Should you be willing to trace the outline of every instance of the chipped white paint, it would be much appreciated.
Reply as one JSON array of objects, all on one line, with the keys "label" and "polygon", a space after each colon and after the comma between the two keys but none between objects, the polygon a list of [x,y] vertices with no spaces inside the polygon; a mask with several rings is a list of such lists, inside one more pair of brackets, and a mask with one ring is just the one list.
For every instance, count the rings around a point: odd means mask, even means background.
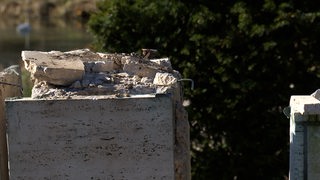
[{"label": "chipped white paint", "polygon": [[171,98],[165,95],[153,97],[149,95],[130,98],[109,99],[102,96],[97,96],[93,99],[51,100],[20,99],[7,101],[8,137],[10,172],[10,179],[71,179],[75,180],[100,179],[171,179],[175,179],[174,156],[174,122],[173,118],[174,110]]}]

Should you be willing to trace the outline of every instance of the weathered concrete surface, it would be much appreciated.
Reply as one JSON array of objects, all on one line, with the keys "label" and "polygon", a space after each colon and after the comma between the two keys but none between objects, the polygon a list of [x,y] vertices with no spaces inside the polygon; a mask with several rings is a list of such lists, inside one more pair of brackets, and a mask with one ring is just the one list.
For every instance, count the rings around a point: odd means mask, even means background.
[{"label": "weathered concrete surface", "polygon": [[31,76],[39,81],[45,81],[51,84],[55,85],[59,85],[66,86],[71,84],[77,80],[81,80],[84,74],[84,66],[83,62],[76,57],[64,54],[53,52],[26,51],[22,51],[22,59],[24,62],[26,70],[31,71]]},{"label": "weathered concrete surface", "polygon": [[150,59],[150,61],[155,63],[161,66],[161,67],[165,67],[167,71],[171,72],[173,70],[172,67],[171,63],[169,59],[170,58],[162,58],[158,59]]},{"label": "weathered concrete surface", "polygon": [[155,68],[154,67],[143,64],[138,63],[130,61],[124,64],[123,70],[129,73],[130,74],[135,74],[141,77],[143,77],[154,78],[154,77],[158,70]]},{"label": "weathered concrete surface", "polygon": [[172,96],[174,107],[175,129],[176,129],[175,134],[175,147],[174,152],[175,158],[175,180],[191,180],[191,168],[190,145],[190,128],[188,120],[188,115],[182,104],[183,100],[183,90],[181,86],[177,86],[174,90]]},{"label": "weathered concrete surface", "polygon": [[21,96],[22,94],[21,83],[20,70],[19,66],[10,66],[0,73],[0,180],[7,180],[8,178],[8,165],[7,167],[8,161],[7,152],[6,131],[6,127],[4,102],[5,98]]},{"label": "weathered concrete surface", "polygon": [[10,174],[10,179],[72,179],[76,180],[99,179],[174,179],[175,174],[174,165],[174,110],[171,98],[166,95],[154,96],[107,99],[100,96],[89,99],[63,100],[45,100],[19,99],[6,101],[8,125],[8,135]]},{"label": "weathered concrete surface", "polygon": [[[173,128],[175,129],[173,137],[175,139],[174,144],[174,175],[176,180],[187,180],[191,178],[189,126],[186,112],[182,104],[183,100],[183,92],[180,83],[181,75],[176,71],[172,69],[171,64],[168,58],[154,59],[147,59],[154,55],[146,55],[143,57],[133,53],[129,54],[120,54],[94,53],[87,49],[81,49],[67,52],[52,51],[47,53],[45,52],[22,52],[30,55],[28,59],[44,54],[51,55],[43,60],[48,61],[48,65],[53,59],[58,63],[62,60],[66,61],[70,60],[81,61],[84,67],[84,74],[81,79],[74,80],[70,85],[60,86],[53,84],[50,80],[38,79],[35,77],[35,84],[32,91],[32,98],[42,100],[44,99],[49,100],[65,99],[65,100],[94,98],[102,96],[115,99],[120,98],[125,98],[146,95],[165,94],[170,97],[173,105],[172,116],[174,123]],[[60,68],[58,72],[68,77],[69,73],[63,73],[64,69]],[[26,66],[29,66],[28,61],[25,61]],[[65,81],[62,77],[60,80]]]}]

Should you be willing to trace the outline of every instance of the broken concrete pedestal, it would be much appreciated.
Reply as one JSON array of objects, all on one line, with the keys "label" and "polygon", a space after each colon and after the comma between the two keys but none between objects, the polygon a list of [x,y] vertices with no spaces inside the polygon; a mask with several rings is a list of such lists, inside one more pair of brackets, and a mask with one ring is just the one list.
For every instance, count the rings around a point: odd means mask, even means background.
[{"label": "broken concrete pedestal", "polygon": [[[190,155],[189,126],[186,112],[182,105],[183,97],[180,82],[180,74],[172,69],[170,62],[167,58],[161,59],[146,59],[134,54],[112,54],[94,53],[88,50],[78,50],[67,52],[42,52],[24,51],[22,55],[26,69],[30,71],[35,83],[31,98],[15,99],[6,101],[6,111],[7,115],[10,174],[10,179],[73,179],[77,180],[98,179],[131,179],[135,180],[164,179],[186,180],[190,179]],[[63,66],[57,65],[61,62]]]}]

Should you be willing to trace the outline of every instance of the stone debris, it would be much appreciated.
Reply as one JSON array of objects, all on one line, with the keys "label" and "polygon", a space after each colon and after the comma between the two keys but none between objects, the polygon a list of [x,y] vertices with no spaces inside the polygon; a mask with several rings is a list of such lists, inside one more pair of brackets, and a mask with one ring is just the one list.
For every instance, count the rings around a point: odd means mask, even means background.
[{"label": "stone debris", "polygon": [[177,71],[173,70],[170,62],[168,58],[154,59],[150,59],[144,58],[134,53],[128,54],[95,53],[87,49],[81,49],[67,52],[53,51],[48,52],[34,51],[22,51],[22,58],[26,69],[30,72],[34,82],[34,86],[32,90],[32,98],[72,98],[72,96],[108,95],[121,96],[126,97],[131,95],[163,93],[170,93],[180,79],[180,75]]},{"label": "stone debris", "polygon": [[159,56],[155,50],[144,50],[142,56],[133,53],[127,54],[95,53],[87,49],[81,49],[67,52],[53,51],[49,52],[31,51],[22,51],[22,58],[26,69],[30,72],[34,82],[34,86],[32,90],[32,98],[41,99],[55,99],[60,98],[65,99],[90,98],[95,99],[97,95],[110,96],[111,98],[128,97],[135,95],[162,94],[170,94],[174,105],[175,131],[175,145],[174,154],[175,180],[187,180],[191,179],[190,149],[189,132],[189,125],[186,112],[182,104],[183,100],[183,95],[182,88],[178,82],[182,78],[178,71],[173,70],[169,58],[151,59]]},{"label": "stone debris", "polygon": [[156,73],[153,83],[153,84],[158,85],[165,86],[169,86],[174,84],[177,83],[177,78],[173,75],[169,73]]}]

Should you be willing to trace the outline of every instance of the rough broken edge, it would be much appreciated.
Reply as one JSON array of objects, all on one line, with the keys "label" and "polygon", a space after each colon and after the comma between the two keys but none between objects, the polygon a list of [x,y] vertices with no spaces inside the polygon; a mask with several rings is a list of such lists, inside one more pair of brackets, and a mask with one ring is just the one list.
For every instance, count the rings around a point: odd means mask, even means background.
[{"label": "rough broken edge", "polygon": [[[175,134],[175,145],[174,154],[175,160],[174,164],[175,170],[175,180],[187,180],[191,179],[191,169],[190,146],[190,138],[189,129],[190,129],[188,121],[187,113],[182,104],[183,102],[183,93],[182,86],[173,77],[171,80],[171,74],[166,75],[171,84],[172,100],[174,104]],[[86,55],[92,56],[91,58],[99,61],[110,56],[114,56],[115,60],[114,62],[119,66],[117,67],[126,66],[122,67],[124,71],[126,70],[133,74],[138,73],[142,73],[134,66],[140,66],[148,70],[146,75],[147,76],[153,76],[155,73],[154,82],[157,77],[156,69],[151,65],[164,63],[164,67],[169,66],[170,68],[166,68],[164,71],[171,72],[177,76],[181,76],[178,72],[171,69],[171,64],[166,58],[160,59],[151,60],[146,64],[126,64],[120,61],[126,60],[125,58],[121,59],[123,55],[112,54],[94,53],[88,50],[76,50],[74,51],[70,51],[65,53],[77,55],[77,53],[87,53]],[[62,56],[65,55],[61,52],[55,51],[49,52],[40,52],[51,55],[55,53]],[[153,84],[161,86],[162,81],[158,81],[160,84],[153,82]],[[122,96],[114,96],[111,98],[125,98]],[[22,52],[23,59],[26,60],[27,59]],[[28,69],[28,63],[26,63],[27,67]],[[143,76],[145,74],[140,74]]]}]

